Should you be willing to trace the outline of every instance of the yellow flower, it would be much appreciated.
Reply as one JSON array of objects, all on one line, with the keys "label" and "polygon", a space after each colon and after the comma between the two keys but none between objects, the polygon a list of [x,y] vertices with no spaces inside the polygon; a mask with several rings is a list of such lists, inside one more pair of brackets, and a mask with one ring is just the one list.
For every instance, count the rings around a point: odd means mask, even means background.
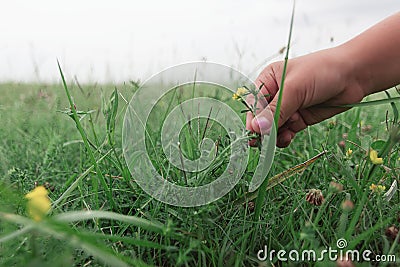
[{"label": "yellow flower", "polygon": [[386,188],[385,186],[381,185],[370,184],[372,185],[369,187],[372,192],[375,193],[380,194],[384,192]]},{"label": "yellow flower", "polygon": [[383,164],[383,160],[382,158],[378,158],[378,155],[376,150],[371,149],[370,152],[370,159],[373,164]]},{"label": "yellow flower", "polygon": [[42,220],[45,215],[49,212],[51,207],[51,203],[48,197],[48,193],[44,186],[39,186],[24,196],[28,199],[27,208],[27,210],[29,215],[33,220],[38,221]]},{"label": "yellow flower", "polygon": [[247,89],[243,87],[239,87],[236,92],[236,93],[233,94],[232,98],[235,100],[240,100],[248,91]]},{"label": "yellow flower", "polygon": [[349,158],[350,158],[353,152],[349,147],[348,150],[346,152],[346,157]]}]

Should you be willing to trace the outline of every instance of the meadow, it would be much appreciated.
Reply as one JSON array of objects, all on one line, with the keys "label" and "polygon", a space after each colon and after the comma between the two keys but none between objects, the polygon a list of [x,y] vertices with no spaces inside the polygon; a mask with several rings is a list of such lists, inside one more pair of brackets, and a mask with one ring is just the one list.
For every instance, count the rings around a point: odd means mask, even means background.
[{"label": "meadow", "polygon": [[[276,183],[268,187],[264,199],[255,201],[254,195],[246,194],[248,184],[258,159],[258,148],[251,148],[249,163],[241,180],[229,193],[214,203],[198,207],[186,208],[173,206],[157,201],[143,191],[135,182],[128,169],[122,152],[121,135],[123,117],[129,100],[140,85],[134,81],[116,85],[81,84],[67,80],[68,89],[80,120],[76,121],[63,84],[27,84],[9,83],[0,85],[0,184],[0,266],[263,266],[307,264],[300,261],[283,261],[274,253],[272,260],[260,260],[259,250],[315,250],[318,256],[327,247],[334,249],[341,248],[337,240],[347,241],[343,250],[371,251],[372,262],[362,261],[356,265],[396,265],[400,262],[398,226],[400,221],[399,196],[397,188],[390,189],[399,176],[400,157],[399,148],[399,125],[396,104],[361,105],[299,133],[290,147],[276,150],[273,164],[268,177]],[[229,139],[218,125],[211,127],[203,120],[189,125],[181,137],[183,154],[187,157],[197,158],[199,140],[206,137],[217,140],[221,148],[229,148]],[[33,220],[27,211],[25,194],[42,184],[48,190],[53,209],[41,220]],[[156,145],[148,148],[160,173],[166,173],[179,184],[183,173],[170,167]],[[215,179],[226,166],[226,155],[221,153],[221,160],[212,167],[205,179]],[[337,266],[337,261],[327,258],[309,264],[319,266]],[[370,157],[370,150],[375,150],[383,160],[382,164],[373,162]],[[394,255],[396,262],[378,262],[380,255]],[[217,95],[229,104],[240,109],[230,95]],[[150,143],[157,144],[159,131],[150,131],[154,140]],[[387,95],[380,93],[374,99],[385,99]],[[162,123],[155,114],[152,124]],[[394,89],[390,91],[392,98],[399,93]],[[171,107],[179,102],[166,101]],[[307,161],[323,152],[315,161]],[[186,182],[193,179],[185,177]]]}]

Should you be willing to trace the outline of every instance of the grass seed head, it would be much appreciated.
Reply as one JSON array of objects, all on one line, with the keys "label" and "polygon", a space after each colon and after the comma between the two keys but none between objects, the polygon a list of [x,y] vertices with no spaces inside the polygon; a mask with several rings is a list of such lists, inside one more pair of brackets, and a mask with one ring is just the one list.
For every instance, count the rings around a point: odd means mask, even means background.
[{"label": "grass seed head", "polygon": [[339,192],[343,191],[343,185],[334,181],[331,181],[330,184],[330,189],[335,192]]},{"label": "grass seed head", "polygon": [[342,202],[342,208],[343,210],[348,212],[349,211],[353,210],[354,206],[354,203],[350,200],[348,199]]},{"label": "grass seed head", "polygon": [[255,205],[254,201],[250,201],[247,203],[245,203],[245,208],[247,208],[247,209],[250,213],[254,211],[255,207]]},{"label": "grass seed head", "polygon": [[393,225],[389,227],[385,230],[385,235],[391,240],[395,240],[397,236],[399,233],[399,228],[394,225]]},{"label": "grass seed head", "polygon": [[322,194],[321,190],[317,189],[312,189],[307,193],[306,197],[306,201],[313,205],[317,206],[321,206],[324,200],[323,194]]},{"label": "grass seed head", "polygon": [[340,140],[342,141],[339,141],[338,146],[342,148],[345,148],[346,145],[344,140]]}]

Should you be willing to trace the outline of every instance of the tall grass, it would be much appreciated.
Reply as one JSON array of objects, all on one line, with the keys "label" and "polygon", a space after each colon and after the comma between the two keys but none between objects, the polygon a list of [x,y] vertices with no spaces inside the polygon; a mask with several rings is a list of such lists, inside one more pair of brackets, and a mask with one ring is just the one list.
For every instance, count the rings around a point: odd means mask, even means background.
[{"label": "tall grass", "polygon": [[[1,140],[0,155],[0,266],[7,266],[105,266],[253,266],[286,265],[275,256],[271,262],[260,262],[256,253],[266,246],[272,250],[314,250],[319,252],[328,247],[336,248],[337,239],[345,238],[348,243],[346,249],[371,250],[375,254],[396,254],[398,264],[400,259],[398,242],[400,237],[387,232],[391,225],[398,227],[400,196],[397,189],[391,199],[369,189],[372,183],[386,186],[386,191],[398,179],[400,167],[398,103],[392,92],[380,95],[383,100],[358,105],[346,112],[299,133],[289,148],[277,149],[269,177],[256,193],[247,193],[249,183],[258,161],[258,149],[251,150],[247,169],[243,177],[230,193],[212,204],[193,208],[174,207],[158,202],[148,195],[134,182],[122,156],[121,141],[122,118],[127,102],[138,87],[136,83],[97,86],[68,83],[62,74],[62,84],[49,85],[13,84],[0,85],[3,94],[0,103]],[[158,144],[163,120],[168,112],[182,101],[199,94],[194,85],[181,91],[171,91],[155,108],[148,126],[149,133],[148,152],[159,173],[182,185],[204,184],[215,179],[224,168],[228,159],[230,140],[221,126],[210,120],[189,118],[180,136],[182,155],[189,158],[197,158],[199,145],[205,137],[217,141],[216,159],[205,173],[187,173],[184,180],[182,171],[170,165]],[[38,184],[47,186],[53,209],[43,221],[35,222],[26,215],[24,195]],[[320,189],[325,199],[321,206],[312,205],[304,199],[309,189]],[[241,107],[231,99],[230,93],[209,91],[211,96],[223,100],[239,112]],[[368,154],[371,149],[377,150],[383,161],[382,165],[372,164]],[[335,264],[326,259],[309,265],[330,265]]]}]

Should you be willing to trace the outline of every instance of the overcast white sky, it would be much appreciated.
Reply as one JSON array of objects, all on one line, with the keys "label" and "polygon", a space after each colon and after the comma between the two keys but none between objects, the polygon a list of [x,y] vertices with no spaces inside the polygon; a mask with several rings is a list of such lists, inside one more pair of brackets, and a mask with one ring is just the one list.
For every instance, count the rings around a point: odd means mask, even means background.
[{"label": "overcast white sky", "polygon": [[[0,82],[9,81],[25,81],[44,82],[59,81],[56,59],[60,60],[68,79],[76,75],[81,82],[120,82],[139,79],[143,80],[167,67],[184,62],[205,59],[235,67],[254,78],[257,72],[250,73],[263,61],[276,53],[287,41],[292,1],[282,0],[218,0],[187,1],[182,0],[154,1],[133,1],[115,0],[111,1],[73,0],[65,1],[51,0],[2,1],[0,11]],[[400,10],[400,0],[297,0],[293,37],[292,57],[342,43],[382,19]]]}]

